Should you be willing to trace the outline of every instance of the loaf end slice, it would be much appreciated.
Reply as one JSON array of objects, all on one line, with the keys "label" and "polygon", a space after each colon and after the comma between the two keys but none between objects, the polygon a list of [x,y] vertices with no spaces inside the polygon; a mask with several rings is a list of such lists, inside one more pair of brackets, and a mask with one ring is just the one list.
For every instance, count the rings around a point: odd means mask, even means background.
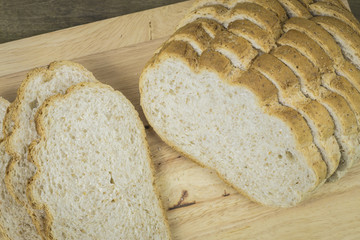
[{"label": "loaf end slice", "polygon": [[82,83],[69,89],[66,94],[50,98],[41,106],[36,119],[37,131],[40,137],[30,148],[30,157],[35,163],[38,170],[28,186],[28,196],[35,208],[42,208],[46,210],[46,234],[49,239],[170,239],[170,234],[167,224],[154,183],[153,171],[145,135],[145,131],[136,111],[129,101],[119,92],[106,85],[98,83]]}]

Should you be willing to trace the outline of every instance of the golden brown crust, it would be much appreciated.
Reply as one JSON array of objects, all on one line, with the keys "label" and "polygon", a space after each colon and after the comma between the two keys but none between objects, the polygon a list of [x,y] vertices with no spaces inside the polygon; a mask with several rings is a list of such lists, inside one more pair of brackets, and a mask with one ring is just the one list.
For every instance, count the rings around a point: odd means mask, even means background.
[{"label": "golden brown crust", "polygon": [[217,34],[214,40],[212,41],[211,46],[214,49],[221,52],[223,50],[230,53],[234,56],[239,63],[239,67],[237,63],[233,62],[231,64],[243,70],[247,70],[250,65],[251,61],[256,57],[258,53],[247,40],[234,34],[227,31],[225,31],[220,34]]},{"label": "golden brown crust", "polygon": [[272,12],[257,4],[245,2],[243,3],[239,3],[233,8],[229,12],[229,14],[226,20],[226,25],[227,25],[236,20],[243,19],[245,18],[250,20],[258,25],[262,28],[270,33],[275,40],[281,35],[282,31],[279,18]]},{"label": "golden brown crust", "polygon": [[221,24],[223,23],[225,18],[228,11],[228,9],[222,5],[216,4],[214,5],[208,5],[202,6],[185,16],[185,18],[181,20],[181,21],[178,26],[178,28],[180,28],[186,25],[199,19],[208,19],[214,21],[215,21]]},{"label": "golden brown crust", "polygon": [[278,87],[281,94],[284,98],[288,98],[293,101],[297,101],[296,97],[304,100],[300,93],[300,96],[298,93],[300,89],[298,80],[289,68],[280,61],[275,57],[270,54],[263,54],[257,58],[256,58],[252,66],[254,68],[260,72],[264,75],[273,80],[274,84]]},{"label": "golden brown crust", "polygon": [[284,24],[283,28],[285,32],[292,30],[296,30],[305,34],[312,39],[317,42],[326,53],[334,62],[337,65],[342,64],[344,60],[340,46],[338,45],[330,34],[319,25],[312,21],[307,19],[294,17],[290,19]]},{"label": "golden brown crust", "polygon": [[268,32],[261,28],[259,26],[248,20],[244,19],[245,20],[237,20],[230,23],[227,30],[239,36],[243,37],[249,41],[254,41],[257,45],[260,50],[264,52],[269,52],[274,46],[275,48],[275,39],[271,37],[268,33]]},{"label": "golden brown crust", "polygon": [[309,5],[313,3],[313,0],[299,0],[299,1],[304,7],[308,9]]},{"label": "golden brown crust", "polygon": [[340,122],[341,127],[342,126],[343,130],[342,134],[345,135],[358,135],[357,125],[357,121],[354,113],[344,98],[336,93],[330,92],[331,91],[327,91],[322,93],[321,93],[319,97],[321,97],[321,101],[329,105],[334,112]]},{"label": "golden brown crust", "polygon": [[298,50],[310,60],[314,65],[320,69],[321,73],[330,73],[334,72],[333,62],[330,58],[318,44],[313,40],[305,34],[295,30],[289,30],[279,39],[277,43],[281,45],[287,45],[292,47]]},{"label": "golden brown crust", "polygon": [[276,15],[279,19],[282,22],[286,21],[288,18],[285,10],[277,0],[250,0],[247,2],[251,2],[255,3],[276,14]]},{"label": "golden brown crust", "polygon": [[310,10],[313,16],[327,16],[336,18],[342,21],[347,24],[356,32],[360,35],[360,25],[358,21],[353,14],[349,11],[343,8],[336,6],[335,5],[323,2],[318,2],[310,5]]},{"label": "golden brown crust", "polygon": [[318,69],[304,56],[294,48],[289,46],[284,45],[274,49],[271,53],[276,57],[282,61],[294,71],[300,81],[301,85],[303,85],[306,92],[310,92],[314,96],[319,95],[319,89],[321,82],[320,73]]},{"label": "golden brown crust", "polygon": [[[286,12],[277,0],[247,0],[246,2],[257,4],[272,12],[277,15],[281,22],[284,22],[287,18]],[[239,1],[235,0],[220,0],[222,1],[214,0],[198,0],[197,2],[196,0],[192,8],[193,11],[202,8],[206,6],[217,5],[219,5],[227,9],[233,8],[235,5],[239,3]]]},{"label": "golden brown crust", "polygon": [[175,33],[168,41],[184,41],[189,42],[192,46],[194,43],[194,45],[200,49],[200,50],[199,54],[208,48],[210,43],[212,39],[208,33],[203,29],[201,21],[196,21],[198,22],[192,22],[177,30]]},{"label": "golden brown crust", "polygon": [[252,66],[264,75],[268,77],[279,89],[280,94],[283,98],[285,103],[290,105],[302,112],[312,120],[317,129],[312,129],[317,131],[320,137],[326,139],[334,134],[334,124],[332,119],[327,110],[320,104],[316,101],[306,97],[301,91],[300,87],[300,83],[298,79],[291,69],[278,59],[270,54],[264,54],[257,58]]},{"label": "golden brown crust", "polygon": [[342,0],[317,0],[317,2],[323,2],[329,4],[331,4],[340,8],[347,10],[350,10],[346,7],[348,6],[345,6]]},{"label": "golden brown crust", "polygon": [[205,69],[211,70],[217,73],[223,77],[224,78],[229,79],[233,72],[233,67],[230,60],[217,51],[210,49],[205,50],[199,59],[199,65],[198,69],[200,70]]},{"label": "golden brown crust", "polygon": [[[355,96],[359,96],[358,92],[352,86],[346,79],[342,79],[342,84],[333,80],[338,78],[334,75],[326,75],[321,77],[318,70],[308,59],[295,49],[288,46],[283,46],[274,50],[273,53],[275,55],[293,69],[300,78],[304,85],[307,93],[320,102],[328,105],[335,114],[339,122],[339,127],[345,131],[348,129],[351,124],[357,124],[353,122],[354,118],[354,112],[350,112],[355,109],[353,107],[349,108],[346,103],[354,104]],[[336,102],[341,103],[346,108],[343,110],[349,114],[352,123],[345,123],[346,119],[340,119],[348,117],[341,115],[341,107],[336,105]],[[357,133],[351,129],[352,135]],[[343,146],[342,145],[338,140],[339,146]],[[326,88],[333,90],[335,92],[332,92]],[[323,87],[324,84],[327,88]],[[332,97],[325,97],[330,96]]]},{"label": "golden brown crust", "polygon": [[299,1],[295,0],[278,0],[282,6],[283,7],[285,8],[289,16],[290,14],[292,18],[293,17],[310,18],[312,17],[312,16],[310,12],[308,11],[306,7],[302,5]]},{"label": "golden brown crust", "polygon": [[153,63],[154,64],[164,59],[175,57],[183,56],[190,68],[196,69],[199,64],[198,55],[195,50],[191,45],[186,42],[182,41],[172,41],[167,43],[159,53],[157,57]]},{"label": "golden brown crust", "polygon": [[294,132],[294,136],[297,140],[301,146],[302,152],[307,160],[308,165],[312,167],[312,168],[316,174],[318,180],[317,185],[322,183],[323,179],[325,179],[327,174],[327,167],[320,154],[317,148],[314,144],[310,144],[313,138],[311,131],[307,124],[301,115],[296,111],[291,108],[282,106],[277,106],[279,107],[273,109],[269,109],[272,115],[278,117],[291,126],[291,130],[296,129]]},{"label": "golden brown crust", "polygon": [[258,99],[264,111],[268,113],[269,115],[277,117],[284,121],[290,128],[292,130],[300,151],[307,157],[309,167],[312,166],[316,174],[318,180],[317,184],[320,184],[327,175],[327,167],[318,150],[313,143],[313,137],[309,127],[302,116],[298,112],[291,108],[283,106],[278,103],[277,96],[278,92],[274,85],[261,74],[255,70],[251,69],[243,74],[238,80],[239,85],[252,91]]},{"label": "golden brown crust", "polygon": [[341,76],[337,76],[336,78],[332,78],[326,79],[327,81],[323,83],[328,87],[335,92],[336,92],[344,98],[350,106],[351,110],[354,112],[357,119],[358,125],[360,125],[360,94],[351,83]]},{"label": "golden brown crust", "polygon": [[[355,111],[353,112],[356,114],[360,105],[355,103],[358,101],[354,99],[360,100],[358,91],[353,85],[351,79],[358,82],[360,81],[359,77],[360,75],[351,77],[347,79],[339,76],[331,75],[326,75],[321,78],[319,71],[306,57],[302,55],[295,49],[291,47],[287,46],[283,46],[274,50],[273,54],[283,61],[290,65],[300,78],[299,78],[303,83],[306,87],[306,90],[312,94],[314,98],[318,98],[322,95],[327,94],[325,89],[319,85],[323,84],[335,92],[339,94],[337,98],[345,98],[345,100],[352,106],[354,103],[356,106],[350,108]],[[347,62],[348,67],[347,72],[354,73],[356,68]],[[336,93],[332,98],[336,98]],[[342,99],[340,99],[337,101],[342,102]]]},{"label": "golden brown crust", "polygon": [[340,66],[339,66],[336,70],[339,75],[343,76],[350,82],[351,82],[354,87],[360,92],[360,70],[355,67],[351,62],[347,61],[346,61]]},{"label": "golden brown crust", "polygon": [[[335,36],[343,41],[350,49],[346,49],[349,51],[353,52],[353,55],[355,55],[359,62],[360,56],[360,34],[359,34],[352,29],[349,25],[333,17],[321,16],[317,17],[313,17],[312,20],[321,25],[326,31],[330,32],[331,35]],[[360,63],[352,63],[356,64],[359,69],[360,67]]]},{"label": "golden brown crust", "polygon": [[236,83],[243,87],[247,88],[247,89],[256,94],[255,94],[262,106],[271,106],[278,102],[278,91],[274,84],[273,84],[257,71],[256,70],[251,68],[240,76],[236,78]]}]

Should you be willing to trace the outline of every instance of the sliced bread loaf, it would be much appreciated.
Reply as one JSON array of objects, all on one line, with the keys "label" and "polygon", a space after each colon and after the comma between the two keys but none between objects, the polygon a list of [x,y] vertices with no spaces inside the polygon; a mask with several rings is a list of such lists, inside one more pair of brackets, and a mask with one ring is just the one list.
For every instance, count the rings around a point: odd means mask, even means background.
[{"label": "sliced bread loaf", "polygon": [[35,208],[46,209],[46,235],[48,239],[169,239],[170,235],[162,207],[154,185],[153,171],[145,137],[145,130],[136,111],[129,101],[119,92],[106,85],[98,83],[81,83],[69,89],[65,95],[60,95],[47,99],[39,110],[36,119],[37,131],[40,137],[30,148],[30,157],[39,169],[28,186],[28,196]]},{"label": "sliced bread loaf", "polygon": [[[359,157],[358,143],[359,137],[357,114],[360,110],[356,103],[360,96],[358,89],[360,78],[358,66],[358,37],[355,30],[357,24],[349,11],[335,1],[330,1],[331,6],[309,0],[277,0],[280,11],[258,1],[214,0],[209,1],[197,0],[190,13],[180,22],[181,29],[186,29],[196,22],[207,21],[218,22],[222,31],[209,33],[200,23],[196,31],[203,34],[210,40],[197,39],[194,31],[178,37],[176,32],[149,62],[140,78],[141,103],[149,122],[164,141],[202,165],[215,169],[223,179],[254,200],[267,205],[288,206],[296,204],[323,182],[319,173],[324,170],[323,165],[327,164],[328,177],[335,176],[332,180],[339,179]],[[297,144],[298,129],[281,126],[278,122],[290,127],[289,121],[296,119],[295,115],[299,117],[306,127],[307,143]],[[288,49],[295,49],[300,55],[300,62],[305,62],[311,69],[300,68]],[[309,174],[298,170],[292,165],[287,165],[294,160],[299,164],[304,164],[306,170],[317,174]],[[229,31],[244,41],[240,44],[231,44]],[[303,155],[305,146],[315,147],[309,160]],[[297,112],[286,116],[291,119],[282,118],[279,109]],[[271,88],[274,93],[271,101],[260,97],[269,93]],[[290,19],[280,17],[284,11]],[[250,46],[241,50],[238,46]],[[269,120],[269,116],[280,118]],[[345,32],[340,33],[342,25]]]},{"label": "sliced bread loaf", "polygon": [[[4,179],[7,165],[10,160],[10,156],[6,153],[5,148],[5,141],[0,140],[0,239],[13,240],[35,239],[33,240],[41,239],[25,207],[16,202],[9,193],[6,189]],[[6,110],[10,103],[6,100],[0,97],[0,129],[2,133],[2,125]]]},{"label": "sliced bread loaf", "polygon": [[10,106],[5,119],[5,126],[7,135],[6,142],[6,150],[11,157],[11,159],[8,165],[5,180],[7,188],[10,193],[19,203],[28,208],[32,215],[39,232],[43,233],[44,228],[43,223],[44,212],[40,211],[32,211],[30,206],[26,197],[26,187],[29,180],[35,173],[37,167],[28,161],[28,147],[33,140],[37,138],[34,118],[37,110],[44,100],[53,95],[65,92],[67,88],[77,83],[84,82],[95,82],[97,81],[92,74],[82,66],[72,62],[62,61],[52,63],[47,67],[38,68],[28,73],[27,77],[22,83],[18,91],[16,99]]},{"label": "sliced bread loaf", "polygon": [[153,62],[146,67],[140,79],[141,103],[147,118],[162,139],[200,164],[215,169],[221,177],[237,189],[256,201],[266,205],[279,206],[291,206],[300,202],[324,180],[326,175],[326,166],[313,142],[313,137],[308,126],[299,113],[278,103],[277,91],[274,85],[258,72],[254,70],[246,71],[240,78],[233,74],[234,68],[228,59],[218,52],[209,53],[205,52],[199,57],[189,44],[177,40],[166,45]]}]

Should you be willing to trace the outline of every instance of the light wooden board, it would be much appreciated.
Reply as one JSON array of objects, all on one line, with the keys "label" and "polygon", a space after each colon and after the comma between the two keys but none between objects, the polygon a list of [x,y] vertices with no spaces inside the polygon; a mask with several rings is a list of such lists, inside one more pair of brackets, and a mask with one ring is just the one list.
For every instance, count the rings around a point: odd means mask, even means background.
[{"label": "light wooden board", "polygon": [[[300,206],[288,209],[269,208],[253,203],[222,182],[213,171],[200,167],[171,149],[149,128],[147,134],[156,171],[156,182],[160,190],[174,239],[360,239],[360,164],[355,165],[344,178],[335,183],[326,184],[310,199]],[[122,91],[132,102],[140,113],[146,126],[147,124],[139,106],[138,79],[144,64],[172,31],[191,3],[186,2],[174,5],[102,21],[0,45],[0,95],[10,100],[14,99],[17,88],[29,69],[49,63],[54,60],[65,59],[77,61],[89,69],[100,80]]]}]

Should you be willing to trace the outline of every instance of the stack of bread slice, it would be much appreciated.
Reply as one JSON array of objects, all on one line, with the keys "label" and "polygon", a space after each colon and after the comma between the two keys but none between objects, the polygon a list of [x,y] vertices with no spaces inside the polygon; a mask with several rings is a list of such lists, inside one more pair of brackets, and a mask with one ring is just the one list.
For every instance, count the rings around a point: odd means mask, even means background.
[{"label": "stack of bread slice", "polygon": [[[92,74],[82,66],[72,62],[62,61],[53,63],[48,66],[31,71],[19,89],[15,101],[8,107],[6,103],[2,103],[1,114],[4,137],[0,145],[1,164],[0,169],[1,190],[0,211],[0,229],[5,239],[153,239],[170,239],[169,230],[154,182],[152,166],[145,137],[145,130],[137,113],[131,103],[119,92],[114,90],[109,86],[98,82]],[[5,118],[2,110],[7,107]]]},{"label": "stack of bread slice", "polygon": [[265,205],[287,207],[300,203],[326,181],[335,181],[343,177],[352,165],[357,162],[360,156],[359,136],[360,110],[360,24],[340,0],[325,0],[319,1],[303,0],[197,0],[189,13],[180,23],[177,30],[147,64],[140,78],[141,105],[149,122],[164,141],[199,164],[216,170],[220,177],[253,200]]}]

